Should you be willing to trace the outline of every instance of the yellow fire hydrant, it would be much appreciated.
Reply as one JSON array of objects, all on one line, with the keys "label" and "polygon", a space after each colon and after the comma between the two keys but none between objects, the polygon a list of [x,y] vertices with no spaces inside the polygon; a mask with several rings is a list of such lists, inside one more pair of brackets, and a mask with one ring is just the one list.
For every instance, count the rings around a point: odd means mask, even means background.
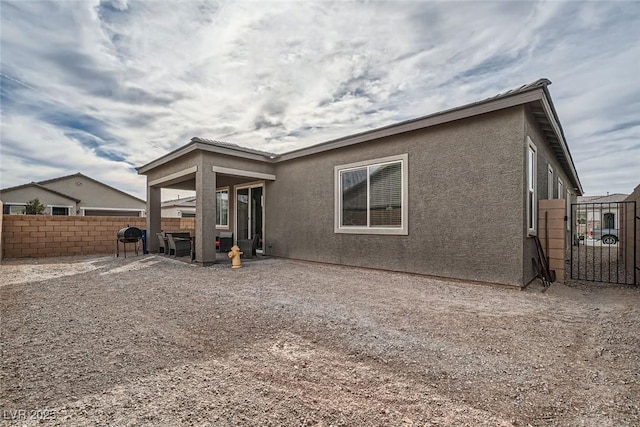
[{"label": "yellow fire hydrant", "polygon": [[241,262],[241,256],[243,253],[237,245],[235,245],[230,249],[232,250],[228,253],[228,257],[232,260],[232,268],[240,268],[242,267]]}]

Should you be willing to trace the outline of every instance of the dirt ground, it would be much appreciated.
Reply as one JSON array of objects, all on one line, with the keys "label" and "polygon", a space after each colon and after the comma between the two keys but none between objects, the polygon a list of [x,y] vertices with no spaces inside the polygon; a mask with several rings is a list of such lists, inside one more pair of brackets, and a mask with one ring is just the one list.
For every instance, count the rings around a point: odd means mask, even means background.
[{"label": "dirt ground", "polygon": [[0,266],[1,349],[0,384],[1,425],[216,425],[357,426],[361,425],[480,426],[640,426],[640,291],[634,287],[575,284],[571,286],[553,284],[545,294],[537,282],[524,291],[385,272],[276,259],[247,263],[243,269],[231,270],[227,264],[203,268],[152,255],[126,258],[67,258],[2,262]]}]

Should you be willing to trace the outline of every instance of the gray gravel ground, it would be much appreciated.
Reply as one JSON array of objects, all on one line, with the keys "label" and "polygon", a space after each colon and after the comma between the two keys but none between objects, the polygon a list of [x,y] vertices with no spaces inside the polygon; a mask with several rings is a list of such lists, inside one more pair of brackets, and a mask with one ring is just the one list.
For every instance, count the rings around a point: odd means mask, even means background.
[{"label": "gray gravel ground", "polygon": [[5,261],[0,267],[1,334],[0,399],[2,423],[10,425],[291,425],[336,426],[341,425],[640,426],[640,291],[634,287],[554,284],[545,294],[537,282],[525,291],[439,280],[418,276],[276,259],[247,263],[243,269],[231,270],[227,264],[203,268],[151,255],[125,258],[69,258]]},{"label": "gray gravel ground", "polygon": [[[628,263],[618,245],[606,245],[602,244],[595,246],[592,244],[573,246],[571,251],[567,251],[567,258],[572,260],[571,266],[567,266],[568,272],[568,276],[573,280],[583,280],[634,285],[634,264]],[[593,243],[599,243],[598,240]]]}]

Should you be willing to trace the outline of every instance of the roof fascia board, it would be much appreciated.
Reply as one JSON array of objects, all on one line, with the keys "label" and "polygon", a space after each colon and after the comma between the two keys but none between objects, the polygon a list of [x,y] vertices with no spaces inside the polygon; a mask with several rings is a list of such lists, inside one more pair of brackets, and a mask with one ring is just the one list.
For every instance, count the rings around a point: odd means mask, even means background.
[{"label": "roof fascia board", "polygon": [[556,119],[553,108],[546,96],[541,99],[541,103],[546,114],[560,143],[564,155],[570,168],[571,178],[576,186],[581,195],[584,193],[582,186],[579,180],[575,166],[569,152],[564,136]]},{"label": "roof fascia board", "polygon": [[137,168],[138,174],[143,174],[157,167],[174,160],[196,150],[231,156],[237,158],[241,158],[269,163],[273,163],[274,160],[259,154],[242,151],[231,148],[221,147],[199,142],[193,142],[188,145],[166,155],[147,164]]},{"label": "roof fascia board", "polygon": [[285,161],[330,150],[344,147],[376,139],[425,128],[442,124],[479,115],[535,101],[543,98],[543,91],[538,87],[537,89],[511,96],[456,109],[414,120],[397,125],[393,125],[383,128],[323,143],[282,154],[278,157],[277,161]]},{"label": "roof fascia board", "polygon": [[157,167],[176,159],[196,150],[196,143],[191,143],[174,151],[147,164],[137,168],[138,174],[144,174],[149,171]]},{"label": "roof fascia board", "polygon": [[197,165],[168,175],[148,182],[148,186],[152,187],[172,181],[180,178],[197,172]]},{"label": "roof fascia board", "polygon": [[274,181],[276,180],[276,176],[272,174],[236,169],[217,166],[213,166],[212,171],[216,173],[241,177],[247,177],[266,180]]},{"label": "roof fascia board", "polygon": [[254,153],[250,153],[242,150],[237,150],[230,147],[229,148],[223,147],[202,143],[196,143],[200,150],[205,151],[236,157],[263,162],[272,163],[273,160],[263,155]]}]

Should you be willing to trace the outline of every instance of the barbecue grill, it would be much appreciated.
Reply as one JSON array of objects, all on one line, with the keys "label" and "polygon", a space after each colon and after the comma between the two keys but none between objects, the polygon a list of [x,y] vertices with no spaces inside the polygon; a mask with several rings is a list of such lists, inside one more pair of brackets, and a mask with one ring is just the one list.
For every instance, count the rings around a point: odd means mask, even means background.
[{"label": "barbecue grill", "polygon": [[120,241],[123,245],[124,251],[124,256],[126,259],[126,247],[127,243],[133,243],[136,255],[138,255],[138,243],[142,238],[143,233],[139,228],[127,226],[127,227],[120,229],[117,234],[116,245],[116,257],[120,256],[119,255],[119,245]]}]

